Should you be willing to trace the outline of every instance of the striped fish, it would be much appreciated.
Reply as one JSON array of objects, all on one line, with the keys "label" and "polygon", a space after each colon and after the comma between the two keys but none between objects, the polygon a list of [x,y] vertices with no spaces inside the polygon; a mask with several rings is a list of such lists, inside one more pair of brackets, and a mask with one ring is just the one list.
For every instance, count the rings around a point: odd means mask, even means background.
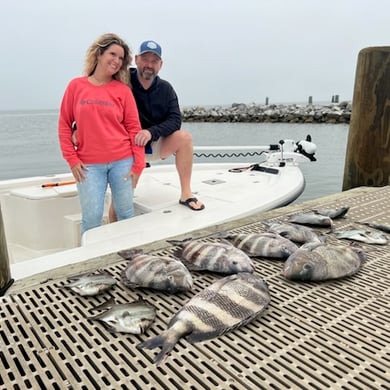
[{"label": "striped fish", "polygon": [[232,274],[240,272],[253,272],[253,265],[252,261],[248,255],[228,242],[215,242],[211,243],[207,242],[202,242],[198,240],[187,239],[182,241],[172,240],[168,240],[169,243],[180,246],[173,252],[185,265],[189,270],[198,271],[206,270],[219,273],[228,274]]},{"label": "striped fish", "polygon": [[309,242],[321,242],[323,239],[314,231],[309,227],[303,225],[287,223],[280,223],[276,222],[272,223],[267,223],[263,222],[266,227],[267,227],[269,232],[276,233],[296,243],[301,244]]},{"label": "striped fish", "polygon": [[286,260],[282,274],[286,279],[297,281],[321,281],[340,278],[353,275],[358,272],[366,258],[366,254],[360,248],[353,246],[349,246],[320,243],[315,243],[311,242],[302,246]]},{"label": "striped fish", "polygon": [[129,260],[130,260],[126,268],[122,271],[121,275],[122,283],[126,286],[130,288],[144,287],[173,293],[190,290],[193,285],[193,280],[189,271],[181,261],[168,256],[161,256],[139,253],[135,253],[132,251],[122,251],[117,253]]},{"label": "striped fish", "polygon": [[169,323],[168,328],[161,334],[151,338],[137,345],[137,349],[153,349],[161,346],[161,350],[153,361],[159,364],[166,358],[180,338],[185,337],[188,342],[193,343],[213,338],[219,336],[248,323],[263,312],[270,302],[270,295],[265,281],[258,275],[249,273],[239,273],[224,277],[198,293],[189,300],[173,317]]},{"label": "striped fish", "polygon": [[235,234],[228,234],[225,238],[231,241],[234,246],[242,250],[250,256],[253,257],[263,257],[279,259],[285,259],[299,248],[297,245],[288,239],[276,233],[266,232],[261,233]]}]

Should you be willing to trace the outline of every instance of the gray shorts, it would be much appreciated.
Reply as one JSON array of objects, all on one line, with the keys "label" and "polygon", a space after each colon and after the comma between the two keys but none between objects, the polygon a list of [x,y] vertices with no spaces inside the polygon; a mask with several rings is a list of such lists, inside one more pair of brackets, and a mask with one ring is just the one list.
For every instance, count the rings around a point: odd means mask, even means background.
[{"label": "gray shorts", "polygon": [[161,144],[162,138],[160,137],[157,141],[153,141],[151,144],[152,153],[145,153],[145,158],[146,162],[151,162],[161,160],[161,152],[160,154]]}]

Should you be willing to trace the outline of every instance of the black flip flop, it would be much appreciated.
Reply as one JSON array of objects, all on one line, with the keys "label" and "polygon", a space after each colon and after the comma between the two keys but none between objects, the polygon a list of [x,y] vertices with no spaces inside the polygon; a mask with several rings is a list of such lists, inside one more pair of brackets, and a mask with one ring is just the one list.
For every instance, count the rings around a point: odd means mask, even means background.
[{"label": "black flip flop", "polygon": [[189,204],[193,202],[194,203],[198,202],[198,199],[194,197],[190,197],[192,198],[189,198],[184,201],[179,200],[179,202],[180,204],[185,206],[189,208],[194,211],[200,211],[204,209],[205,208],[204,204],[199,208],[195,208]]}]

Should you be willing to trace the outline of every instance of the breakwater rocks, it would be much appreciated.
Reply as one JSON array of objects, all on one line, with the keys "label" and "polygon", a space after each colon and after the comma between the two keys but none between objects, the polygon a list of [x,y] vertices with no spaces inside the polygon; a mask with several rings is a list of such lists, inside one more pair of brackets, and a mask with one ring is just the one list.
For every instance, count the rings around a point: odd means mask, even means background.
[{"label": "breakwater rocks", "polygon": [[187,107],[182,110],[182,117],[184,122],[273,122],[296,123],[327,123],[331,124],[340,123],[349,123],[351,116],[351,102],[341,102],[321,105],[311,104],[304,105],[298,104],[277,104],[261,105],[253,103],[249,104],[237,103],[233,103],[230,107],[224,106],[218,106],[206,108],[202,107]]}]

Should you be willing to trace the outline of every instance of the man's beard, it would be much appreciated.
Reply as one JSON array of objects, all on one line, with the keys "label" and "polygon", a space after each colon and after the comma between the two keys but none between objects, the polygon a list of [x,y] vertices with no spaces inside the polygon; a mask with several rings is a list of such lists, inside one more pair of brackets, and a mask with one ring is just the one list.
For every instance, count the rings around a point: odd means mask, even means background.
[{"label": "man's beard", "polygon": [[147,70],[149,71],[142,70],[141,73],[142,78],[146,80],[153,80],[154,76],[155,78],[155,73],[153,71]]}]

